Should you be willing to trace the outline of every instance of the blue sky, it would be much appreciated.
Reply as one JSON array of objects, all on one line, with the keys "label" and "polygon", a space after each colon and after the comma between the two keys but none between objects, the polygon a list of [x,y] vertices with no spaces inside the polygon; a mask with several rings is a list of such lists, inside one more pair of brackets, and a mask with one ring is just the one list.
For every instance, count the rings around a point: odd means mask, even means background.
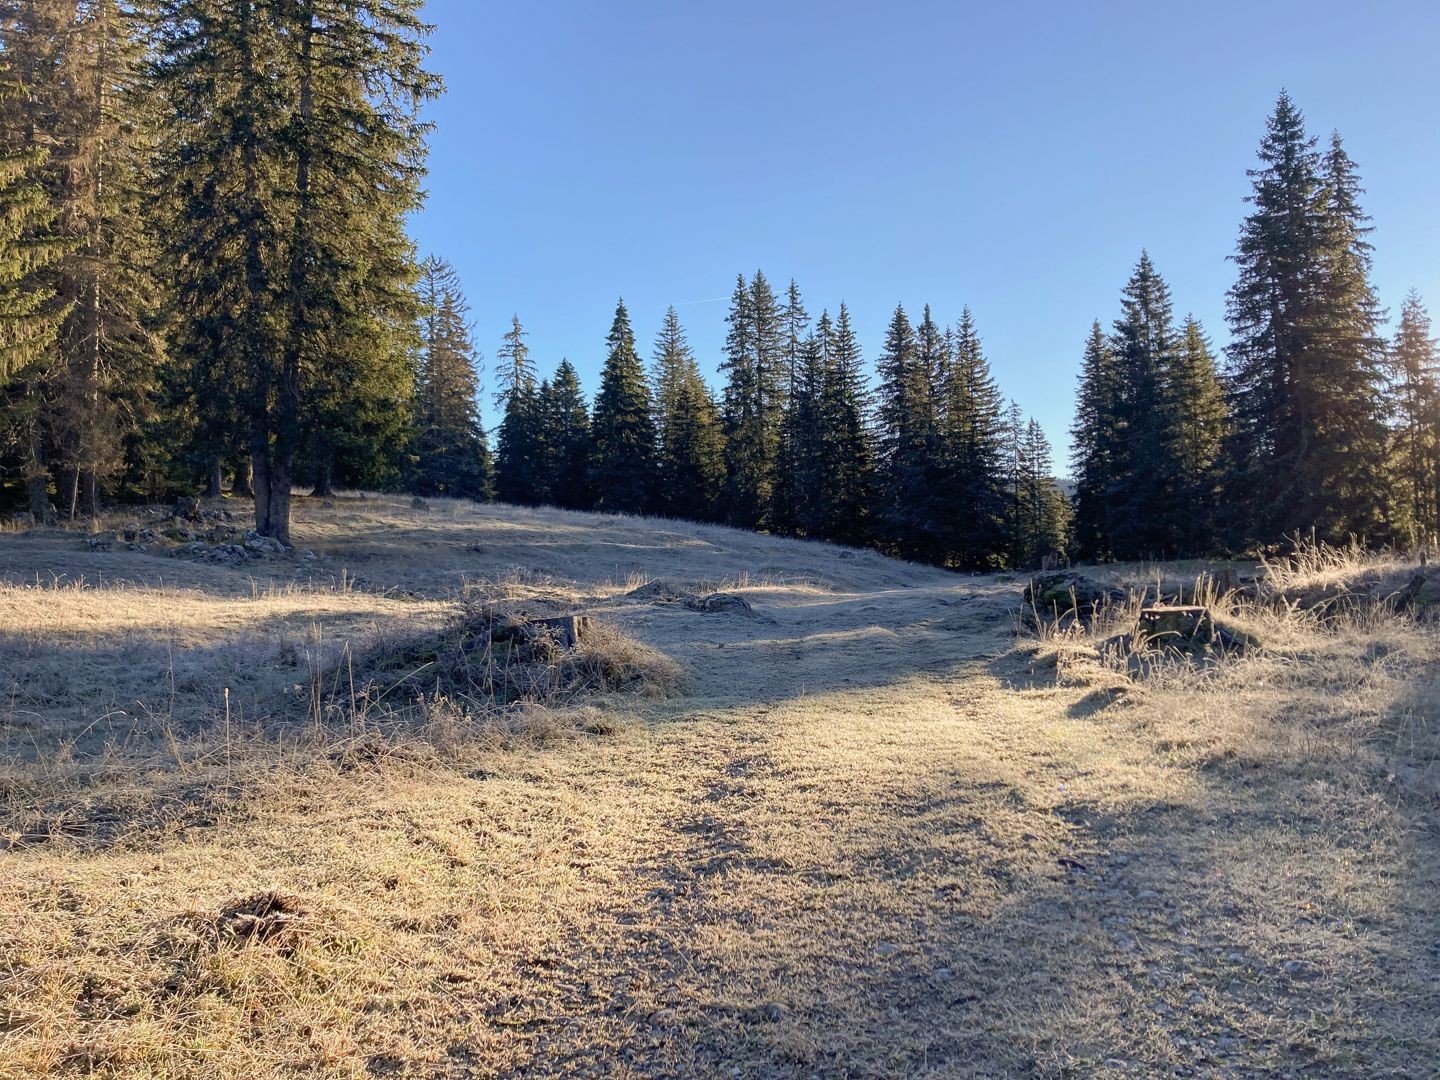
[{"label": "blue sky", "polygon": [[1339,128],[1361,169],[1375,226],[1375,284],[1392,313],[1413,285],[1440,315],[1440,1],[1264,0],[1178,3],[962,2],[527,0],[523,3],[428,0],[426,17],[437,26],[430,65],[447,80],[447,97],[434,105],[429,204],[412,225],[422,252],[442,255],[456,265],[473,308],[478,343],[489,361],[512,312],[520,314],[542,373],[568,356],[593,394],[616,299],[623,294],[646,356],[666,306],[675,303],[705,369],[713,374],[725,332],[726,302],[737,274],[762,269],[778,287],[794,276],[813,315],[847,301],[872,361],[897,301],[916,314],[927,301],[944,322],[971,306],[1002,389],[1045,426],[1064,462],[1080,352],[1092,318],[1114,319],[1119,291],[1144,246],[1172,286],[1178,315],[1192,310],[1223,346],[1225,289],[1254,153],[1279,89],[1286,86],[1318,136]]}]

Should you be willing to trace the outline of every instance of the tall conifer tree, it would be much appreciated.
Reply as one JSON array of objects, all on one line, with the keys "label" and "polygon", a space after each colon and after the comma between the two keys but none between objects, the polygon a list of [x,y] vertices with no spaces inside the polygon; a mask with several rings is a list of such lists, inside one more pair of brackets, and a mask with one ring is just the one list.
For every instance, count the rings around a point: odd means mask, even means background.
[{"label": "tall conifer tree", "polygon": [[541,388],[540,413],[544,436],[546,472],[544,487],[554,504],[563,508],[578,510],[590,509],[594,502],[592,478],[594,452],[590,418],[576,368],[563,358],[552,379]]},{"label": "tall conifer tree", "polygon": [[1315,528],[1322,538],[1338,541],[1383,530],[1383,492],[1379,474],[1380,428],[1375,380],[1379,358],[1374,297],[1368,283],[1369,255],[1353,166],[1336,141],[1323,160],[1291,98],[1282,92],[1260,147],[1260,168],[1252,170],[1251,211],[1242,227],[1235,258],[1240,274],[1229,295],[1230,359],[1236,428],[1232,447],[1235,538],[1274,541]]},{"label": "tall conifer tree", "polygon": [[485,501],[493,497],[492,461],[479,409],[479,367],[468,318],[468,306],[452,265],[433,256],[422,264],[418,291],[421,308],[421,350],[417,388],[410,482],[416,492]]},{"label": "tall conifer tree", "polygon": [[495,402],[503,414],[499,429],[495,469],[495,493],[498,500],[519,505],[536,505],[546,500],[544,469],[545,449],[538,387],[524,328],[517,314],[512,316],[511,327],[504,335],[497,356]]},{"label": "tall conifer tree", "polygon": [[953,334],[953,354],[940,389],[941,409],[940,470],[939,495],[943,502],[945,529],[943,543],[947,559],[962,568],[979,569],[996,566],[1003,559],[1006,545],[1004,533],[1003,402],[983,352],[970,310],[966,308]]},{"label": "tall conifer tree", "polygon": [[779,453],[781,419],[783,415],[785,350],[781,316],[772,291],[762,272],[757,271],[749,285],[741,275],[732,298],[722,371],[727,375],[723,407],[727,476],[725,500],[727,520],[736,526],[760,528],[768,527]]},{"label": "tall conifer tree", "polygon": [[673,307],[667,312],[655,344],[653,374],[656,393],[655,410],[658,447],[656,511],[674,517],[713,520],[717,515],[725,479],[723,435],[718,409],[703,379]]},{"label": "tall conifer tree", "polygon": [[622,300],[618,303],[612,327],[607,338],[607,358],[603,369],[592,422],[594,450],[594,479],[597,507],[603,510],[636,514],[649,512],[653,506],[656,457],[656,437],[650,394],[643,365],[638,355],[628,313]]},{"label": "tall conifer tree", "polygon": [[[404,403],[384,397],[411,383],[404,366],[414,325],[414,259],[404,220],[420,203],[427,126],[418,118],[422,102],[439,92],[439,82],[422,67],[428,28],[417,16],[420,0],[290,0],[156,0],[156,69],[168,111],[163,161],[185,354],[211,363],[229,385],[239,386],[254,474],[256,529],[288,544],[290,494],[300,453],[322,460],[331,449],[315,438],[338,413],[340,400],[393,433],[405,420]],[[382,396],[368,402],[351,396],[368,392]]]},{"label": "tall conifer tree", "polygon": [[887,330],[883,351],[877,364],[880,380],[878,410],[878,446],[880,477],[881,527],[888,547],[906,558],[932,559],[938,545],[939,522],[935,519],[931,488],[931,463],[936,434],[932,372],[922,363],[914,330],[902,306],[898,305]]},{"label": "tall conifer tree", "polygon": [[1434,544],[1440,536],[1440,348],[1432,335],[1430,318],[1418,293],[1411,289],[1402,308],[1396,335],[1390,352],[1394,449],[1392,455],[1396,477],[1397,516],[1403,525],[1402,538],[1412,544]]}]

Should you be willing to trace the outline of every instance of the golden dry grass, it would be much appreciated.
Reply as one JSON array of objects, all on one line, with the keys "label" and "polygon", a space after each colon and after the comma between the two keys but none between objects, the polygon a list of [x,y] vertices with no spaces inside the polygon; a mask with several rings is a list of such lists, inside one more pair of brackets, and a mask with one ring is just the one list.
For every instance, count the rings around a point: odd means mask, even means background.
[{"label": "golden dry grass", "polygon": [[[0,1076],[577,1075],[775,1076],[1256,1075],[1426,1076],[1440,1068],[1440,896],[1436,633],[1388,616],[1325,622],[1259,608],[1245,614],[1267,650],[1206,669],[1170,665],[1137,680],[1096,652],[1094,637],[1014,638],[1019,579],[960,577],[858,553],[670,522],[374,499],[300,508],[299,542],[323,555],[314,566],[277,560],[240,571],[79,547],[62,535],[0,537],[0,674],[9,761],[0,788]],[[477,596],[542,614],[582,609],[684,670],[681,696],[602,693],[583,701],[487,710],[445,695],[349,707],[332,674],[379,641],[441,628]],[[693,593],[723,585],[748,597],[757,616],[697,613],[636,587],[659,578]],[[253,916],[264,895],[284,896],[283,917]],[[314,671],[324,672],[328,709],[312,709]]]}]

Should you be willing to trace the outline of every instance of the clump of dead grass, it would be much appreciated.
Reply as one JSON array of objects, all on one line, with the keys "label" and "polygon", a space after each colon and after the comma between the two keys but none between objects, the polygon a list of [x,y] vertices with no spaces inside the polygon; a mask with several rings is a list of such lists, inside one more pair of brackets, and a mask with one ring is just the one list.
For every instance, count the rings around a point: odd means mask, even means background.
[{"label": "clump of dead grass", "polygon": [[[350,661],[344,688],[352,708],[368,711],[387,702],[427,695],[433,700],[457,701],[474,710],[488,712],[520,705],[571,705],[586,695],[626,693],[652,699],[670,697],[680,689],[682,670],[674,660],[611,625],[590,621],[580,641],[570,642],[556,629],[520,611],[488,603],[465,603],[458,615],[438,631],[383,639]],[[409,687],[409,695],[396,692]]]}]

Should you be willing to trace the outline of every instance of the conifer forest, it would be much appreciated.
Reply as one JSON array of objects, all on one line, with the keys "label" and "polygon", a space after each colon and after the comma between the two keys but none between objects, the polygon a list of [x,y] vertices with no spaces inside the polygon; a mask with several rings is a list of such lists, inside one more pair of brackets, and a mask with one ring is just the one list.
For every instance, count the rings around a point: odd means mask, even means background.
[{"label": "conifer forest", "polygon": [[[288,544],[291,490],[330,494],[337,485],[691,519],[856,545],[963,570],[1035,566],[1048,557],[1096,560],[1190,556],[1266,547],[1298,534],[1376,545],[1430,540],[1440,528],[1440,412],[1436,347],[1422,297],[1404,297],[1394,338],[1382,336],[1383,302],[1373,289],[1360,173],[1338,133],[1321,142],[1284,93],[1268,119],[1236,243],[1224,349],[1170,292],[1161,269],[1142,251],[1111,315],[1075,332],[1084,372],[1074,392],[1073,461],[1057,463],[1043,430],[1006,401],[971,311],[896,306],[878,355],[863,356],[844,299],[806,300],[797,282],[739,275],[730,299],[723,357],[696,357],[674,308],[660,314],[652,346],[638,339],[623,300],[603,339],[604,370],[590,398],[568,359],[532,357],[520,315],[501,333],[472,324],[462,284],[442,253],[417,253],[404,224],[423,199],[427,131],[420,109],[443,88],[428,70],[419,1],[11,0],[0,15],[0,201],[0,498],[36,521],[95,514],[102,505],[227,490],[254,500],[258,533]],[[499,346],[482,391],[477,348],[493,334]],[[480,394],[492,393],[501,422],[487,432]],[[723,386],[706,385],[705,361],[717,361]]]}]

